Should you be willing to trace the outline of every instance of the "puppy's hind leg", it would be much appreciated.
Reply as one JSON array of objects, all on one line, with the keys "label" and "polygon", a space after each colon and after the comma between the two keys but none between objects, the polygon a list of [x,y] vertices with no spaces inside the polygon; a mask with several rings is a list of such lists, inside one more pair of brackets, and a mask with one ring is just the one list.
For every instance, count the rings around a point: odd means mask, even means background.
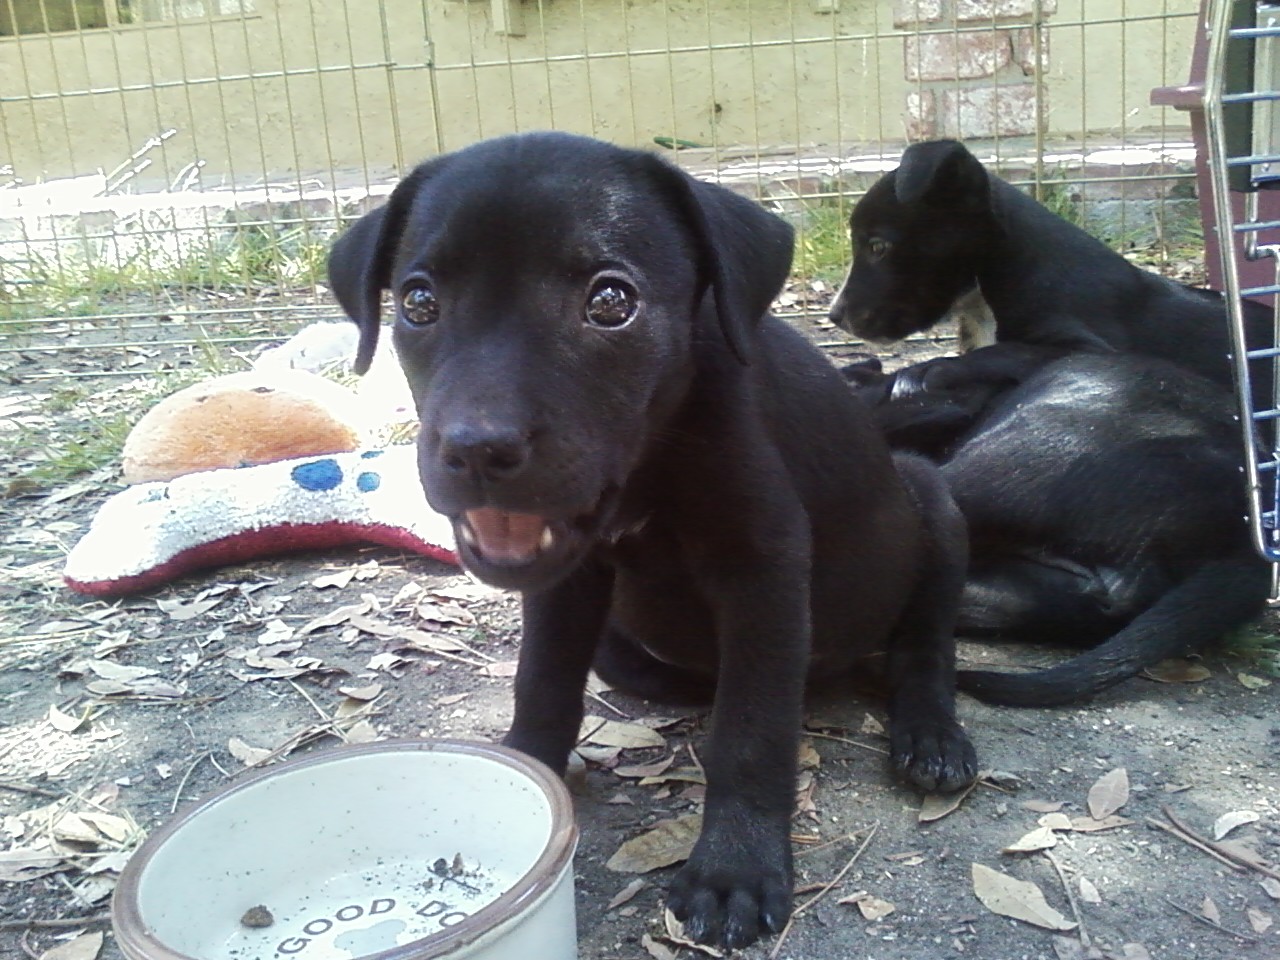
[{"label": "puppy's hind leg", "polygon": [[966,572],[968,549],[967,525],[938,470],[928,461],[911,455],[895,454],[895,465],[911,491],[923,522],[926,542],[919,579],[891,639],[888,656],[890,759],[897,773],[926,791],[954,791],[972,782],[977,774],[976,751],[955,715],[955,651],[954,626]]},{"label": "puppy's hind leg", "polygon": [[593,667],[598,676],[611,686],[638,697],[662,703],[696,705],[708,704],[713,700],[715,686],[714,679],[661,661],[616,628],[609,628],[597,650]]}]

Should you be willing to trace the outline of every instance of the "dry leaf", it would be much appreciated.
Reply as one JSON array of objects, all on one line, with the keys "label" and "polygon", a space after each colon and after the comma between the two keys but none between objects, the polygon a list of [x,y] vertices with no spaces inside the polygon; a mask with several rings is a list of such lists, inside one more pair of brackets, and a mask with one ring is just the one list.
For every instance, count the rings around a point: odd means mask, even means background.
[{"label": "dry leaf", "polygon": [[663,919],[666,930],[666,939],[679,946],[691,949],[715,958],[722,958],[726,956],[724,952],[714,947],[693,941],[686,935],[683,923],[677,919],[670,910],[664,908]]},{"label": "dry leaf", "polygon": [[372,610],[373,605],[370,600],[362,600],[361,602],[336,608],[312,620],[295,630],[295,635],[304,636],[323,628],[348,623],[353,617],[365,615]]},{"label": "dry leaf", "polygon": [[175,621],[185,621],[193,619],[207,612],[220,603],[228,595],[227,591],[220,593],[215,596],[205,596],[203,591],[195,600],[189,602],[181,599],[160,599],[156,601],[157,607]]},{"label": "dry leaf", "polygon": [[654,730],[640,724],[609,720],[597,716],[589,715],[583,720],[580,730],[579,739],[599,745],[626,748],[662,747],[666,745],[665,739]]},{"label": "dry leaf", "polygon": [[1220,924],[1221,920],[1220,912],[1215,903],[1209,896],[1205,896],[1202,902],[1201,909],[1202,916],[1216,924]]},{"label": "dry leaf", "polygon": [[124,818],[110,814],[93,811],[79,813],[80,820],[92,825],[105,837],[117,843],[124,843],[135,831],[130,822]]},{"label": "dry leaf", "polygon": [[856,904],[864,919],[871,921],[876,921],[895,912],[896,908],[893,904],[887,901],[873,896],[867,895],[857,900]]},{"label": "dry leaf", "polygon": [[974,893],[978,900],[988,909],[997,914],[1026,922],[1045,929],[1063,931],[1075,929],[1077,925],[1047,904],[1041,890],[1033,883],[1022,881],[978,863],[972,863],[971,868]]},{"label": "dry leaf", "polygon": [[95,660],[84,663],[85,669],[102,679],[127,684],[155,676],[158,672],[155,668],[119,664],[112,661],[100,660]]},{"label": "dry leaf", "polygon": [[1199,662],[1181,658],[1173,658],[1161,661],[1143,670],[1142,675],[1157,682],[1168,683],[1191,683],[1200,682],[1210,677],[1212,672]]},{"label": "dry leaf", "polygon": [[478,670],[478,673],[484,676],[495,678],[512,678],[517,674],[518,661],[511,661],[498,661],[487,664]]},{"label": "dry leaf", "polygon": [[1260,885],[1270,898],[1276,900],[1280,900],[1280,880],[1272,877],[1267,877],[1259,881]]},{"label": "dry leaf", "polygon": [[931,793],[925,796],[918,814],[918,822],[931,822],[941,819],[958,809],[977,784],[979,780],[975,780],[963,789],[954,793],[944,794]]},{"label": "dry leaf", "polygon": [[1271,681],[1252,675],[1244,673],[1238,673],[1237,678],[1240,684],[1251,691],[1257,691],[1265,688],[1271,686]]},{"label": "dry leaf", "polygon": [[1241,810],[1224,814],[1215,821],[1213,827],[1213,835],[1215,840],[1221,840],[1237,827],[1258,821],[1260,817],[1258,813],[1250,810]]},{"label": "dry leaf", "polygon": [[19,847],[0,852],[0,881],[9,882],[22,882],[46,876],[63,869],[63,857],[53,852],[47,840],[43,840],[30,847]]},{"label": "dry leaf", "polygon": [[1122,767],[1113,770],[1101,777],[1089,790],[1087,803],[1090,815],[1094,820],[1104,820],[1122,807],[1129,800],[1129,781],[1126,769]]},{"label": "dry leaf", "polygon": [[653,939],[649,934],[646,933],[641,936],[641,945],[654,960],[676,960],[677,954],[669,948]]},{"label": "dry leaf", "polygon": [[343,686],[338,687],[338,692],[351,699],[362,701],[370,701],[375,699],[382,693],[383,689],[382,684],[374,683],[359,687]]},{"label": "dry leaf", "polygon": [[861,734],[870,735],[887,736],[885,726],[875,717],[869,713],[866,713],[859,730]]},{"label": "dry leaf", "polygon": [[96,932],[82,934],[70,941],[56,946],[40,954],[39,960],[96,960],[100,953],[104,940],[104,934],[101,930]]},{"label": "dry leaf", "polygon": [[1246,909],[1246,914],[1251,927],[1256,933],[1264,933],[1273,925],[1273,921],[1271,917],[1258,909],[1250,907]]},{"label": "dry leaf", "polygon": [[586,744],[580,744],[573,749],[582,759],[603,766],[614,762],[619,756],[622,748],[597,746]]},{"label": "dry leaf", "polygon": [[[705,785],[706,781],[705,772],[699,768],[689,767],[684,767],[674,770],[670,770],[661,774],[642,778],[639,782],[639,786],[651,786],[671,782],[681,782]],[[803,790],[806,783],[812,783],[811,775],[806,782],[803,772],[798,783],[798,790]]]},{"label": "dry leaf", "polygon": [[621,889],[609,902],[606,909],[613,909],[633,899],[646,885],[646,881],[637,877]]},{"label": "dry leaf", "polygon": [[1063,801],[1044,801],[1031,799],[1026,801],[1021,804],[1022,808],[1030,811],[1044,814],[1055,813],[1061,810],[1064,804]]},{"label": "dry leaf", "polygon": [[317,589],[323,589],[331,587],[344,588],[348,586],[355,575],[355,570],[352,566],[338,572],[319,576],[312,580],[311,585]]},{"label": "dry leaf", "polygon": [[255,747],[236,737],[232,737],[228,742],[228,749],[232,756],[239,760],[247,767],[255,766],[267,758],[272,752],[271,750]]},{"label": "dry leaf", "polygon": [[692,814],[660,822],[648,831],[623,843],[606,864],[606,868],[619,872],[643,873],[679,862],[687,859],[700,832],[702,823],[702,814]]},{"label": "dry leaf", "polygon": [[1042,826],[1027,833],[1012,844],[1002,849],[1002,853],[1019,853],[1034,852],[1054,847],[1058,841],[1054,832],[1050,827]]},{"label": "dry leaf", "polygon": [[75,813],[68,812],[60,816],[53,824],[51,829],[53,837],[57,840],[94,844],[100,843],[102,836],[97,829],[88,823]]},{"label": "dry leaf", "polygon": [[366,669],[376,671],[384,671],[396,677],[396,670],[401,670],[409,665],[410,661],[391,652],[383,652],[372,656],[366,665]]},{"label": "dry leaf", "polygon": [[1151,955],[1144,945],[1137,943],[1128,943],[1123,945],[1122,951],[1118,956],[1117,960],[1152,960]]},{"label": "dry leaf", "polygon": [[671,766],[675,759],[675,754],[673,753],[663,759],[646,764],[634,765],[620,765],[612,771],[619,776],[630,778],[647,778],[661,775]]},{"label": "dry leaf", "polygon": [[1095,884],[1094,884],[1086,878],[1080,877],[1078,884],[1081,901],[1091,904],[1099,904],[1102,902],[1100,894]]},{"label": "dry leaf", "polygon": [[1072,819],[1065,814],[1058,812],[1054,812],[1046,814],[1038,819],[1039,826],[1058,831],[1069,830],[1073,829]]},{"label": "dry leaf", "polygon": [[354,744],[374,742],[379,739],[379,734],[371,722],[366,719],[361,719],[349,728],[342,732],[342,738],[344,742]]},{"label": "dry leaf", "polygon": [[821,757],[809,739],[803,739],[800,743],[798,753],[798,766],[800,770],[809,770],[818,769],[821,764]]},{"label": "dry leaf", "polygon": [[55,729],[65,733],[70,733],[80,728],[84,723],[86,719],[83,715],[79,717],[72,716],[58,709],[57,705],[50,705],[48,713],[48,721]]}]

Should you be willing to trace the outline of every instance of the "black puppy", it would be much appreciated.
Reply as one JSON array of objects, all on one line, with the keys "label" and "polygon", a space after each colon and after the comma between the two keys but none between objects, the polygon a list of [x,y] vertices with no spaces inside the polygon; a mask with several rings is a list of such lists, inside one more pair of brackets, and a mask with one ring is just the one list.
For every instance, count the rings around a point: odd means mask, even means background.
[{"label": "black puppy", "polygon": [[1240,478],[1242,451],[1232,398],[1218,385],[1165,361],[1134,355],[1067,351],[1022,344],[998,344],[958,357],[925,362],[884,378],[865,367],[850,372],[893,445],[926,453],[937,460],[970,526],[972,559],[957,625],[961,635],[1101,645],[1054,668],[1023,674],[959,671],[959,687],[989,702],[1026,706],[1063,704],[1089,697],[1164,658],[1199,650],[1262,613],[1269,590],[1269,568],[1253,550],[1244,518],[1245,494]]},{"label": "black puppy", "polygon": [[[992,174],[958,141],[942,140],[912,144],[904,153],[899,167],[876,181],[852,211],[850,225],[855,255],[846,283],[830,309],[830,319],[844,330],[874,341],[893,341],[930,327],[944,317],[956,300],[977,287],[995,319],[996,340],[1145,354],[1170,360],[1220,383],[1233,383],[1226,309],[1220,294],[1174,282],[1138,267],[1078,227],[1052,213],[1027,194]],[[1246,300],[1250,345],[1270,345],[1270,310]],[[1258,403],[1270,392],[1270,376],[1254,375]]]},{"label": "black puppy", "polygon": [[504,741],[562,771],[580,730],[583,686],[592,665],[610,682],[654,698],[715,690],[707,762],[708,791],[702,836],[670,890],[669,904],[697,940],[741,946],[782,927],[790,911],[792,876],[789,829],[805,679],[854,671],[868,658],[883,665],[889,688],[892,762],[906,778],[926,789],[956,789],[975,777],[975,753],[954,716],[952,629],[966,554],[964,524],[930,463],[908,456],[895,461],[861,405],[823,356],[766,310],[789,269],[792,236],[785,223],[725,189],[697,181],[649,154],[574,136],[543,133],[492,140],[425,163],[399,184],[385,207],[366,216],[338,241],[330,258],[332,289],[361,330],[360,365],[368,363],[378,335],[380,294],[389,288],[396,311],[394,338],[420,413],[419,467],[430,504],[452,520],[464,565],[490,583],[522,591],[524,624],[512,726]]}]

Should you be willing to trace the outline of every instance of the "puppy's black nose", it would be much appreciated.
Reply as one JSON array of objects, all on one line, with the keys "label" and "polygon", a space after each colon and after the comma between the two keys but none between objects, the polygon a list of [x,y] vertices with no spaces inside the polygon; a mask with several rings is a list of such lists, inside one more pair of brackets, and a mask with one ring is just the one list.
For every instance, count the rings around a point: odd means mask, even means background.
[{"label": "puppy's black nose", "polygon": [[456,474],[469,473],[479,479],[498,481],[510,479],[521,472],[530,459],[531,445],[527,436],[516,428],[489,426],[472,423],[464,423],[451,426],[441,431],[439,455],[446,469]]}]

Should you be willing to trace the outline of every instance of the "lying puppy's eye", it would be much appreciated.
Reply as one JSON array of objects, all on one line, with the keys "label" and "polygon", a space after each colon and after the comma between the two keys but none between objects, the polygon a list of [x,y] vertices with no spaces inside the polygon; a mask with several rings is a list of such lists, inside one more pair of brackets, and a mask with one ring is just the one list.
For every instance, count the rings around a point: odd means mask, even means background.
[{"label": "lying puppy's eye", "polygon": [[638,303],[638,297],[633,289],[620,281],[612,279],[605,279],[597,282],[590,291],[585,308],[585,319],[589,324],[603,328],[614,329],[622,327],[629,323],[635,316]]},{"label": "lying puppy's eye", "polygon": [[401,301],[402,314],[409,323],[418,326],[433,324],[439,317],[439,303],[434,293],[428,285],[415,285],[404,292]]},{"label": "lying puppy's eye", "polygon": [[884,257],[888,253],[892,246],[891,242],[882,238],[871,238],[867,243],[867,248],[870,258],[874,260],[878,260]]}]

